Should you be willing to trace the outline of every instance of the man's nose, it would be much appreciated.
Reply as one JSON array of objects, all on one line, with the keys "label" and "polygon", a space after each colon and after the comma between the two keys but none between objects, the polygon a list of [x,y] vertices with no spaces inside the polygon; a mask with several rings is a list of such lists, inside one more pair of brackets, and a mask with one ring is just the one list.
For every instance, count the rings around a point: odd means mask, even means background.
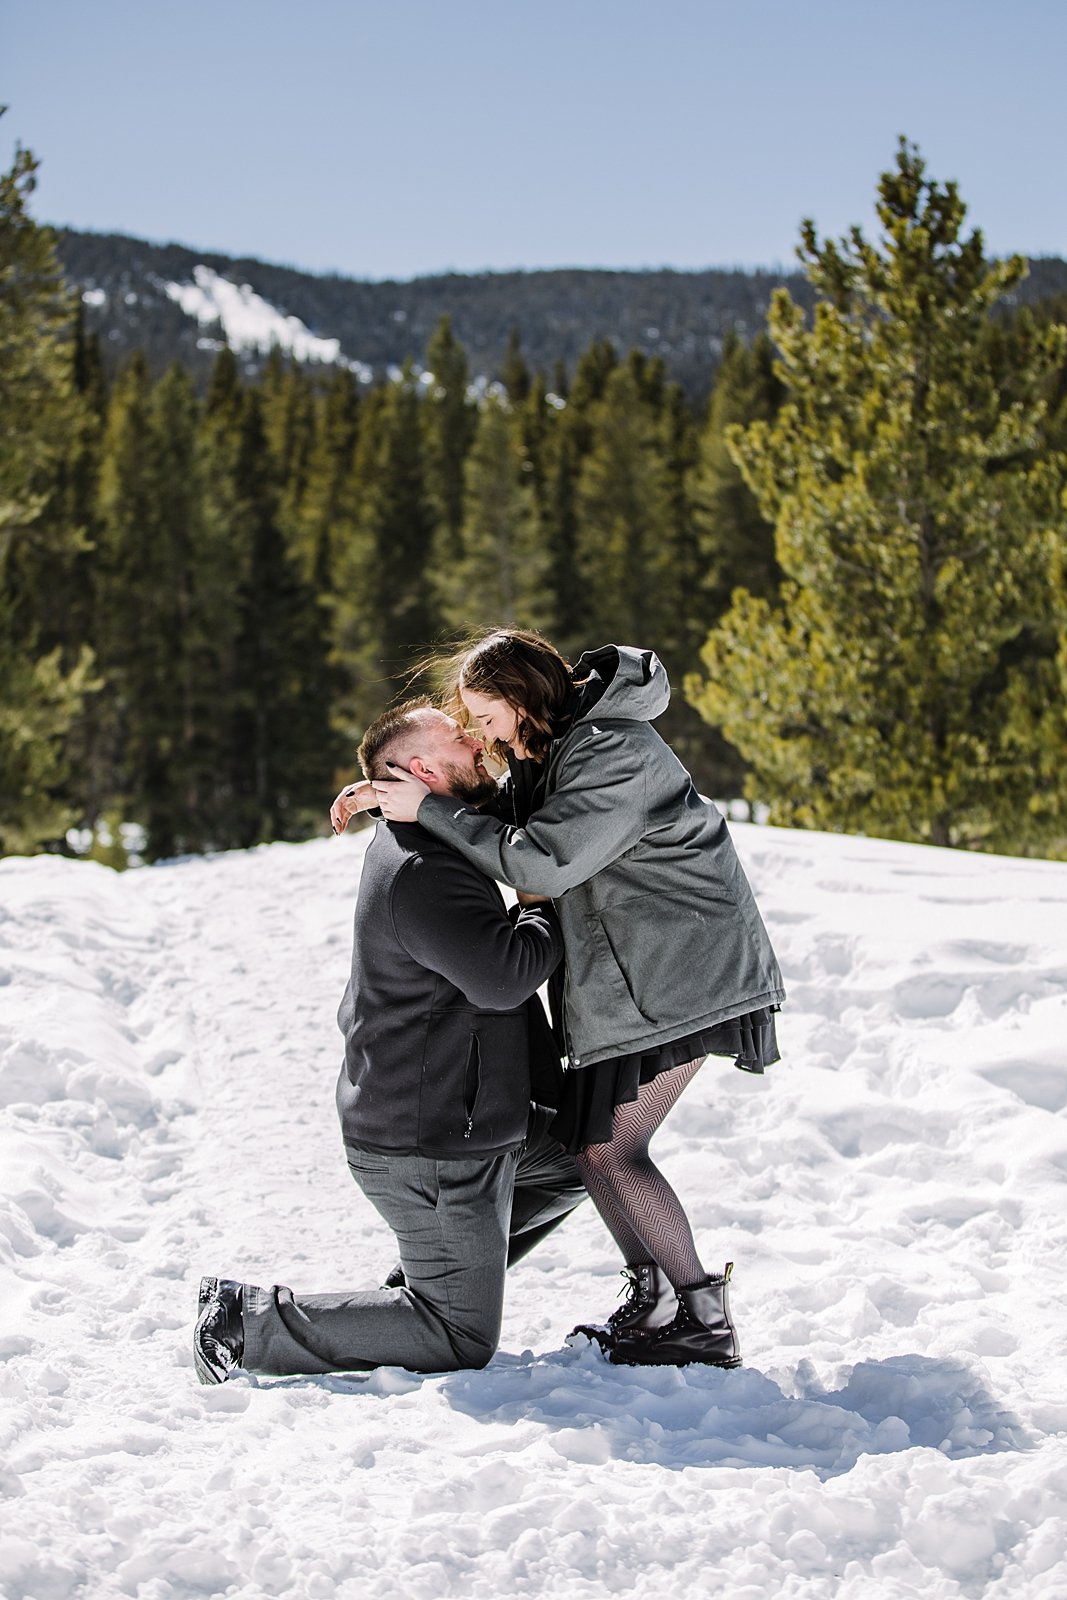
[{"label": "man's nose", "polygon": [[472,734],[466,735],[468,747],[476,754],[484,753],[485,747],[484,741],[480,738]]}]

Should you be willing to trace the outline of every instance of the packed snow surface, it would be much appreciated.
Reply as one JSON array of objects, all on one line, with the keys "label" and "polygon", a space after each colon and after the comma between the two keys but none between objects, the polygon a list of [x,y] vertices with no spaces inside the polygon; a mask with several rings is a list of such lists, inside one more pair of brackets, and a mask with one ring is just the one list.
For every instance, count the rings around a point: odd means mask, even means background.
[{"label": "packed snow surface", "polygon": [[589,1205],[511,1274],[501,1350],[485,1371],[421,1377],[388,1368],[368,1377],[239,1379],[205,1390],[195,1380],[189,1340],[199,1276],[207,1272],[312,1290],[375,1285],[394,1260],[390,1237],[348,1177],[331,1101],[341,1051],[333,1015],[347,976],[351,916],[367,834],[166,864],[121,875],[94,864],[40,858],[0,862],[0,1589],[6,1600],[393,1597],[725,1596],[725,1600],[1067,1597],[1067,1207],[1067,866],[950,853],[876,841],[734,826],[790,989],[779,1027],[784,1061],[761,1080],[709,1061],[657,1137],[658,1157],[688,1204],[708,1267],[734,1260],[733,1302],[746,1361],[742,1369],[615,1369],[564,1339],[573,1323],[613,1308],[620,1262]]},{"label": "packed snow surface", "polygon": [[235,350],[268,352],[275,347],[300,360],[348,366],[365,382],[374,375],[364,364],[344,359],[338,339],[325,339],[312,334],[297,317],[285,314],[259,295],[247,284],[234,284],[202,263],[193,268],[193,283],[168,282],[162,285],[168,296],[203,326],[220,325],[228,342]]}]

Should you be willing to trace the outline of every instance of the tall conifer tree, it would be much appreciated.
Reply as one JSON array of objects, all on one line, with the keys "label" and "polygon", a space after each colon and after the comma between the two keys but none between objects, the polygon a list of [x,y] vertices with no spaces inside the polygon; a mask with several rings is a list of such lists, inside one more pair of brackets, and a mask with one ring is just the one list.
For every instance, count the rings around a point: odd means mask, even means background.
[{"label": "tall conifer tree", "polygon": [[593,446],[593,436],[592,409],[602,400],[608,379],[619,363],[611,340],[596,341],[581,357],[571,385],[561,367],[555,374],[553,392],[565,404],[558,408],[545,442],[542,528],[549,555],[549,582],[556,621],[555,641],[560,649],[573,658],[595,640],[595,586],[580,567],[580,540],[579,481],[584,461]]},{"label": "tall conifer tree", "polygon": [[521,406],[529,396],[532,381],[530,370],[521,349],[521,338],[518,328],[513,328],[510,333],[501,372],[501,377],[509,402],[514,406]]},{"label": "tall conifer tree", "polygon": [[339,367],[332,371],[317,402],[314,438],[308,464],[307,481],[300,504],[296,547],[303,574],[323,599],[332,594],[336,541],[343,512],[344,486],[351,470],[359,419],[359,397],[354,377],[349,370]]},{"label": "tall conifer tree", "polygon": [[72,379],[70,335],[73,310],[55,253],[53,233],[35,224],[26,210],[38,166],[30,152],[19,149],[10,170],[0,175],[0,610],[0,851],[24,850],[60,839],[75,814],[62,792],[67,775],[66,749],[70,731],[90,684],[90,653],[83,649],[76,656],[60,642],[46,649],[41,640],[58,639],[64,631],[55,619],[48,579],[50,568],[64,581],[84,544],[61,490],[62,463],[71,433],[80,428],[84,411]]},{"label": "tall conifer tree", "polygon": [[150,420],[150,384],[145,360],[137,353],[117,377],[110,397],[103,439],[98,491],[99,551],[96,566],[96,606],[95,643],[105,682],[98,707],[97,735],[93,757],[97,805],[125,813],[136,809],[153,743],[154,708],[166,690],[165,640],[153,626],[167,577],[165,553],[153,535],[156,508],[154,448]]},{"label": "tall conifer tree", "polygon": [[320,810],[323,795],[329,791],[338,752],[330,724],[330,707],[323,689],[329,641],[325,621],[311,589],[302,579],[279,524],[278,495],[262,469],[265,436],[258,394],[252,390],[245,395],[234,475],[234,527],[248,554],[237,600],[240,630],[236,640],[237,690],[231,710],[232,787],[235,842],[245,845],[268,839],[301,837]]},{"label": "tall conifer tree", "polygon": [[338,716],[350,735],[359,731],[410,683],[420,654],[435,634],[439,622],[432,588],[433,512],[427,489],[418,385],[410,363],[398,380],[387,388],[374,405],[365,406],[353,479],[346,490],[354,509],[344,549],[339,553],[335,609],[335,657],[345,683]]},{"label": "tall conifer tree", "polygon": [[660,634],[669,618],[670,552],[666,537],[670,518],[670,491],[661,436],[655,417],[645,403],[632,365],[618,366],[607,379],[602,399],[590,408],[588,419],[593,443],[580,471],[577,500],[578,528],[577,562],[596,642],[627,643]]},{"label": "tall conifer tree", "polygon": [[444,620],[460,632],[497,623],[551,629],[553,621],[548,584],[549,557],[541,542],[534,488],[524,472],[525,460],[517,419],[508,403],[492,394],[484,402],[467,468],[466,513],[459,560],[440,577]]},{"label": "tall conifer tree", "polygon": [[706,423],[700,437],[698,459],[690,483],[694,525],[700,539],[703,570],[699,579],[706,598],[705,616],[715,620],[728,609],[734,588],[742,587],[754,595],[772,598],[782,577],[775,557],[774,525],[762,515],[756,498],[735,461],[728,440],[730,428],[772,421],[781,403],[784,388],[775,373],[773,347],[765,334],[760,334],[749,348],[734,331],[725,342],[709,403]]},{"label": "tall conifer tree", "polygon": [[740,748],[753,767],[750,788],[781,821],[874,831],[941,844],[1063,848],[1067,803],[1066,745],[1063,459],[1041,447],[1046,388],[1063,355],[1067,329],[1044,329],[1006,389],[990,356],[990,313],[1026,271],[1023,261],[989,262],[979,232],[963,236],[964,208],[955,185],[930,181],[917,151],[902,141],[895,166],[879,183],[880,242],[872,245],[857,228],[842,243],[818,242],[812,223],[803,227],[802,257],[819,298],[811,324],[785,291],[777,291],[770,320],[788,396],[775,422],[758,422],[731,435],[739,465],[776,531],[777,559],[786,576],[779,605],[741,592],[704,649],[709,678],[691,690],[699,709]]},{"label": "tall conifer tree", "polygon": [[436,525],[434,566],[445,570],[460,556],[464,509],[464,478],[466,462],[477,424],[477,411],[468,396],[469,368],[466,353],[454,334],[448,315],[441,318],[428,347],[426,361],[434,381],[421,409],[425,428],[425,488]]}]

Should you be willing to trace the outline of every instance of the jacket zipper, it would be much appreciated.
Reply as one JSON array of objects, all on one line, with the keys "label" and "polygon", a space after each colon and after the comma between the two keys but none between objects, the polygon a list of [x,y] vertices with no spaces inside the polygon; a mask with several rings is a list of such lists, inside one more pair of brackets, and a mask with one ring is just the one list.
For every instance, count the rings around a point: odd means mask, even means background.
[{"label": "jacket zipper", "polygon": [[463,1136],[464,1140],[470,1140],[473,1130],[473,1121],[480,1084],[480,1047],[477,1033],[471,1035],[467,1064],[467,1076],[474,1067],[473,1093],[468,1096],[465,1092],[464,1110],[465,1114],[465,1122]]},{"label": "jacket zipper", "polygon": [[[578,1068],[581,1060],[574,1055],[570,1039],[567,1017],[566,988],[564,981],[561,1000],[562,1014],[562,1028],[566,1050],[568,1066]],[[546,798],[548,794],[548,778],[553,756],[558,748],[559,740],[553,740],[546,761],[545,790]],[[512,794],[512,808],[515,825],[519,826],[516,789],[513,781]]]},{"label": "jacket zipper", "polygon": [[564,979],[561,1002],[563,1035],[566,1048],[568,1067],[573,1068],[580,1068],[580,1059],[574,1054],[569,1032],[566,993],[566,979]]}]

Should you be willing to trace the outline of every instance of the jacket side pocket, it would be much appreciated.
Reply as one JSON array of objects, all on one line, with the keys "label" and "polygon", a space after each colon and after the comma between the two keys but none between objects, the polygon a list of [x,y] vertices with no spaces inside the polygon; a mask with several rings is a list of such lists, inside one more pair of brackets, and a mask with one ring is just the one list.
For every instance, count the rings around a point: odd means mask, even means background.
[{"label": "jacket side pocket", "polygon": [[464,1077],[464,1139],[470,1139],[472,1135],[474,1114],[480,1088],[481,1065],[480,1042],[477,1032],[471,1032]]}]

